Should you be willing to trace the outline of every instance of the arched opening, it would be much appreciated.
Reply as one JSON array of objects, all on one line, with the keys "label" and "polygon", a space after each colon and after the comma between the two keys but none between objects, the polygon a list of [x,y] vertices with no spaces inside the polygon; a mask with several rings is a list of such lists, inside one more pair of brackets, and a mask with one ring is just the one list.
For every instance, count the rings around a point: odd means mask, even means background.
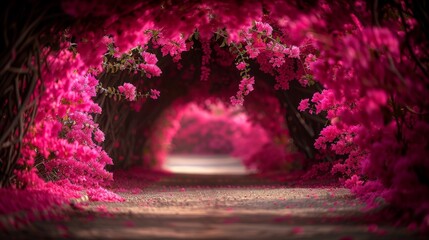
[{"label": "arched opening", "polygon": [[[258,150],[261,146],[258,140],[262,143],[266,140],[265,132],[260,128],[252,127],[248,121],[243,109],[238,107],[228,108],[219,102],[217,103],[206,102],[201,104],[191,103],[185,106],[181,115],[178,120],[179,125],[175,133],[172,138],[168,148],[168,154],[164,163],[164,168],[173,172],[180,173],[207,174],[248,174],[250,169],[246,169],[237,151],[237,147],[246,137],[255,139],[257,144],[254,147]],[[255,133],[252,137],[249,135]],[[255,130],[258,132],[251,132]]]},{"label": "arched opening", "polygon": [[183,173],[206,174],[249,174],[256,171],[254,165],[252,169],[249,159],[255,154],[269,141],[268,134],[259,124],[251,123],[243,108],[239,106],[231,107],[227,107],[220,102],[211,102],[207,101],[201,104],[191,103],[184,107],[183,111],[178,120],[178,125],[174,134],[168,147],[168,154],[164,164],[164,168],[173,172]]}]

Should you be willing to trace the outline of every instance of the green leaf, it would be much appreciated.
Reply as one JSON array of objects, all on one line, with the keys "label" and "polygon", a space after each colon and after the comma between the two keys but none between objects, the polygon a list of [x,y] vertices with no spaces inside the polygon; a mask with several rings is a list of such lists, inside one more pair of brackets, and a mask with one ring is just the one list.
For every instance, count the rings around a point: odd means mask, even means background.
[{"label": "green leaf", "polygon": [[219,33],[216,32],[215,35],[215,41],[219,41],[218,40],[220,37]]},{"label": "green leaf", "polygon": [[221,48],[225,46],[226,44],[225,38],[222,42],[222,44],[220,46]]}]

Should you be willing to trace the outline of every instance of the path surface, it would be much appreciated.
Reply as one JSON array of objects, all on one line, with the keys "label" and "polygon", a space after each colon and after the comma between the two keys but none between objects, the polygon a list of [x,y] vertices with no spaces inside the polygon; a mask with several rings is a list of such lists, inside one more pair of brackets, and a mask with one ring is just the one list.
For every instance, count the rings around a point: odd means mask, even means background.
[{"label": "path surface", "polygon": [[207,175],[175,174],[163,177],[149,185],[144,185],[142,180],[136,177],[136,173],[118,175],[115,191],[127,201],[116,203],[93,202],[86,204],[80,209],[71,209],[68,218],[57,221],[45,222],[38,222],[26,229],[13,233],[14,237],[0,238],[1,239],[171,239],[340,239],[344,240],[357,239],[423,239],[402,228],[398,229],[374,219],[365,216],[363,204],[354,198],[347,189],[335,187],[331,184],[307,184],[281,183],[245,175]]}]

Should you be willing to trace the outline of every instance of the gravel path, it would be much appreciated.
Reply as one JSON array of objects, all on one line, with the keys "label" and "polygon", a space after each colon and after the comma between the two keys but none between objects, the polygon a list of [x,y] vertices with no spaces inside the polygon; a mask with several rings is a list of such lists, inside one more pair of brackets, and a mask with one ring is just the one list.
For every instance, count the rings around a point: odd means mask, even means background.
[{"label": "gravel path", "polygon": [[[48,222],[38,222],[31,226],[7,236],[0,235],[0,239],[169,239],[343,239],[424,239],[403,228],[394,228],[386,222],[380,224],[380,219],[366,216],[363,204],[354,198],[347,189],[335,187],[331,185],[312,187],[301,185],[280,183],[244,175],[204,175],[176,174],[171,176],[167,176],[152,184],[138,189],[139,183],[131,176],[121,180],[128,182],[129,189],[116,189],[119,195],[123,196],[127,201],[118,203],[92,202],[79,209],[70,210],[67,219]],[[118,185],[122,184],[120,179]]]}]

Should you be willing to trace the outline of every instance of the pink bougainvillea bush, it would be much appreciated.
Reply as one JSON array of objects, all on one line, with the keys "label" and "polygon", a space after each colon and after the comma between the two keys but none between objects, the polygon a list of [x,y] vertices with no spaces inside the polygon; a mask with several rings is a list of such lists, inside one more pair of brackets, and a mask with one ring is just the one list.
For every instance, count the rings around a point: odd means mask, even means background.
[{"label": "pink bougainvillea bush", "polygon": [[[16,220],[25,222],[35,220],[39,217],[50,217],[38,214],[53,207],[69,203],[70,199],[79,198],[86,195],[93,200],[108,200],[120,201],[122,198],[108,191],[93,191],[107,186],[112,179],[112,174],[105,169],[106,164],[112,164],[112,161],[100,145],[104,140],[104,135],[93,120],[92,114],[101,114],[101,109],[92,99],[96,94],[96,87],[98,82],[83,64],[79,57],[67,50],[63,50],[54,54],[47,54],[46,61],[50,68],[41,69],[44,89],[41,96],[33,96],[40,99],[34,122],[23,140],[23,147],[21,153],[21,157],[17,163],[18,167],[15,172],[17,187],[27,189],[23,190],[16,189],[10,190],[5,189],[5,193],[1,199],[2,213],[12,213],[19,210],[21,213]],[[10,198],[10,194],[20,196],[19,198]],[[26,199],[34,197],[37,201]]]},{"label": "pink bougainvillea bush", "polygon": [[[333,4],[323,6],[321,12],[326,16],[325,21],[308,18],[309,28],[322,32],[329,41],[322,41],[321,36],[315,43],[316,48],[321,49],[320,55],[309,60],[308,67],[316,80],[323,84],[326,89],[301,102],[300,109],[316,113],[325,112],[331,123],[323,129],[315,143],[315,147],[326,153],[330,152],[339,157],[330,172],[342,178],[345,185],[372,203],[379,202],[380,198],[394,206],[409,210],[416,219],[427,219],[429,192],[427,177],[428,169],[428,140],[424,137],[428,130],[427,111],[429,102],[426,97],[428,78],[425,67],[421,66],[420,59],[425,57],[424,47],[416,43],[414,32],[421,27],[411,15],[403,16],[410,13],[407,4],[403,2],[391,6],[392,15],[381,20],[374,26],[366,9],[365,2],[356,1],[351,7],[357,8],[355,14],[350,13],[348,18],[343,19],[342,28],[329,20],[332,13],[344,7]],[[337,26],[341,34],[334,36],[327,31],[327,26]]]},{"label": "pink bougainvillea bush", "polygon": [[[429,215],[429,149],[428,144],[429,122],[428,117],[429,101],[427,97],[429,91],[427,22],[423,4],[418,1],[296,1],[187,1],[180,3],[169,1],[163,3],[128,1],[119,3],[113,0],[103,1],[63,0],[61,4],[62,11],[73,19],[66,32],[72,36],[59,50],[45,48],[41,53],[47,64],[40,69],[40,84],[45,89],[39,97],[39,106],[34,123],[24,138],[20,159],[16,165],[15,175],[17,186],[30,188],[44,185],[48,181],[55,182],[66,181],[83,189],[89,189],[88,194],[96,193],[111,180],[111,174],[104,169],[112,161],[101,145],[104,139],[115,137],[103,135],[93,118],[103,110],[92,99],[97,94],[102,94],[119,101],[129,101],[133,109],[140,109],[144,97],[162,102],[164,92],[155,87],[139,89],[140,81],[161,87],[182,80],[163,70],[162,59],[170,59],[177,69],[196,75],[201,82],[213,82],[225,90],[221,98],[233,105],[243,105],[252,121],[260,123],[270,137],[281,145],[266,144],[262,150],[271,153],[269,164],[262,161],[262,157],[248,159],[251,163],[260,162],[257,166],[279,168],[295,157],[282,155],[288,146],[287,130],[275,118],[285,117],[282,111],[275,111],[270,115],[261,115],[251,107],[254,103],[278,101],[295,81],[307,89],[317,86],[318,91],[292,108],[302,111],[292,112],[301,126],[307,126],[305,116],[326,118],[326,123],[314,143],[319,155],[313,173],[328,169],[336,177],[371,204],[383,202],[409,214],[405,215],[427,227]],[[135,81],[102,85],[96,79],[103,74],[116,74],[120,71],[132,74]],[[157,144],[173,137],[172,132],[165,132],[160,128],[144,136],[153,136],[150,153],[158,154]],[[230,94],[231,76],[225,77],[220,70],[211,68],[216,64],[236,70],[235,93]],[[264,82],[274,90],[271,98],[251,98],[260,86],[258,82]],[[184,54],[200,49],[193,59],[199,63],[183,70]],[[212,98],[213,91],[201,91],[200,97]],[[156,80],[168,73],[168,79],[157,85]],[[164,119],[178,119],[176,114]],[[166,109],[173,104],[162,104]],[[288,107],[293,103],[281,102]]]},{"label": "pink bougainvillea bush", "polygon": [[184,111],[182,118],[180,120],[180,128],[175,135],[171,143],[171,153],[210,154],[222,154],[229,155],[234,152],[234,145],[247,139],[254,139],[253,146],[256,151],[260,146],[269,140],[263,130],[260,126],[252,126],[240,108],[227,108],[222,104],[210,104],[208,110],[201,109],[196,104],[190,104]]}]

